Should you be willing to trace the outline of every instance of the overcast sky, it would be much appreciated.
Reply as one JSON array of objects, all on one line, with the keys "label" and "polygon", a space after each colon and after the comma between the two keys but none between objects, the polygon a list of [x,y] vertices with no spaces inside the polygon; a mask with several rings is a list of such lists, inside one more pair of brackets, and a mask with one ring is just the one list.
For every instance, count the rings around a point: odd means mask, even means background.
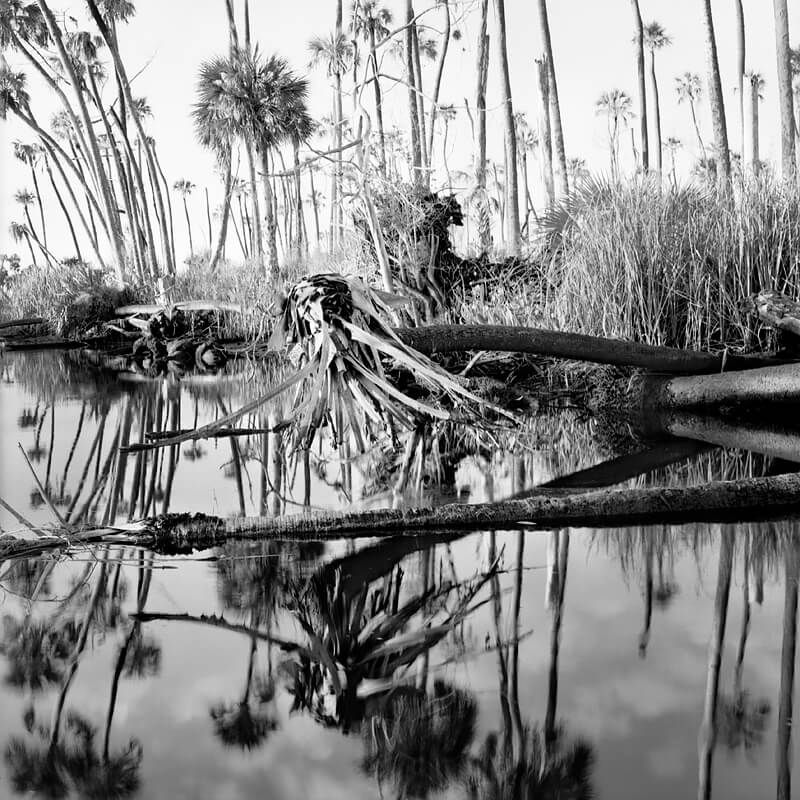
[{"label": "overcast sky", "polygon": [[[212,157],[196,144],[190,117],[198,65],[204,59],[227,49],[227,27],[223,0],[137,0],[137,15],[120,33],[129,75],[141,72],[134,85],[134,95],[146,97],[155,114],[149,125],[170,183],[185,176],[198,185],[191,210],[199,225],[203,212],[202,189],[209,186],[213,204],[222,199]],[[630,0],[551,0],[548,4],[568,157],[583,157],[594,171],[608,171],[606,120],[595,115],[594,103],[602,92],[616,87],[629,93],[637,106],[632,14]],[[687,146],[678,163],[683,174],[698,155],[688,107],[676,105],[675,76],[686,71],[698,72],[705,82],[706,68],[701,0],[639,0],[644,21],[659,20],[674,42],[658,54],[657,65],[661,94],[663,137],[678,136]],[[330,90],[323,72],[308,69],[308,39],[326,33],[334,27],[335,0],[295,0],[291,2],[256,2],[252,4],[253,37],[265,53],[279,53],[311,81],[310,109],[317,118],[330,111]],[[776,95],[776,64],[771,0],[744,0],[747,32],[747,68],[762,73],[766,83],[761,113],[761,158],[774,159],[777,154],[779,123]],[[505,0],[514,109],[524,111],[535,122],[537,102],[535,60],[540,51],[537,4],[530,0]],[[463,36],[452,44],[440,101],[463,107],[465,98],[474,106],[476,2],[452,2]],[[12,120],[2,126],[2,182],[0,186],[0,253],[21,249],[9,240],[8,223],[21,217],[21,208],[13,202],[13,192],[22,187],[31,188],[29,173],[10,154],[14,139],[31,140],[27,131]],[[732,150],[740,151],[735,83],[735,0],[714,0],[713,6]],[[452,170],[466,167],[471,149],[468,117],[462,112],[450,128],[448,161]],[[489,77],[490,155],[502,161],[497,63],[493,58]],[[388,122],[407,127],[403,87],[388,91]],[[35,81],[31,80],[34,107],[45,120],[54,107]],[[800,0],[789,0],[791,42],[800,44]],[[707,102],[698,108],[705,141],[712,140]],[[52,4],[82,19],[83,3]],[[180,221],[176,218],[178,252],[187,247]],[[439,30],[441,12],[434,9],[424,20]],[[45,197],[45,208],[51,218],[58,220],[54,202]],[[388,59],[385,70],[400,76],[401,66]],[[630,133],[623,140],[623,159],[630,159]],[[12,67],[25,68],[19,55],[7,54]],[[394,0],[387,4],[400,20],[403,6]],[[496,39],[494,15],[488,32]],[[427,88],[432,84],[432,68],[428,68]],[[441,165],[441,145],[437,147],[437,161]],[[538,182],[534,167],[531,183]],[[416,11],[426,7],[418,0]]]}]

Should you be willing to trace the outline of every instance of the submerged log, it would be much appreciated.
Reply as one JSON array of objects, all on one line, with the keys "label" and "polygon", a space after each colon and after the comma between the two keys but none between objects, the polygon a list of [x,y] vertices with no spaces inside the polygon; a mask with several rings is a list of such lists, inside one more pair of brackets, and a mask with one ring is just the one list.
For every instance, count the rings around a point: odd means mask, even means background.
[{"label": "submerged log", "polygon": [[426,355],[451,353],[472,350],[524,353],[621,366],[637,367],[656,372],[698,374],[719,372],[725,369],[744,370],[786,363],[767,356],[757,355],[712,354],[587,335],[525,327],[481,325],[433,325],[416,328],[394,329],[397,336],[406,344]]},{"label": "submerged log", "polygon": [[25,318],[1,322],[0,323],[0,330],[18,327],[34,326],[35,325],[45,324],[45,319],[40,317],[32,317],[30,318]]},{"label": "submerged log", "polygon": [[[159,552],[174,553],[210,548],[235,539],[310,540],[317,541],[350,538],[368,538],[383,534],[417,536],[421,531],[438,532],[502,529],[522,525],[540,529],[602,527],[774,518],[800,512],[800,472],[782,475],[711,483],[702,486],[588,491],[541,489],[537,495],[528,499],[470,505],[450,504],[432,508],[390,509],[355,512],[329,512],[281,517],[264,517],[223,519],[204,515],[165,515],[143,523],[138,528],[87,530],[80,534],[81,540],[147,546]],[[31,555],[49,548],[65,546],[64,537],[23,541],[9,537],[0,538],[0,558]]]},{"label": "submerged log", "polygon": [[666,379],[654,376],[646,377],[643,381],[641,396],[646,409],[661,408],[671,409],[705,407],[739,404],[796,403],[800,400],[800,362],[720,374],[676,377]]}]

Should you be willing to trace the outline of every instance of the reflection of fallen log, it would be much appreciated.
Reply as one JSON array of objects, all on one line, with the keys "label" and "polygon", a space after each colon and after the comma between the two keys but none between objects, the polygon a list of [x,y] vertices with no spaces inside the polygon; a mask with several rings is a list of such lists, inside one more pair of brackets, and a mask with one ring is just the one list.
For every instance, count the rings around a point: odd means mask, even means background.
[{"label": "reflection of fallen log", "polygon": [[675,436],[728,448],[742,449],[793,462],[800,462],[800,431],[785,429],[777,425],[751,420],[744,421],[732,420],[710,415],[705,416],[683,411],[663,413],[648,421],[661,433],[668,433]]},{"label": "reflection of fallen log", "polygon": [[723,369],[743,370],[784,363],[762,355],[719,355],[637,343],[588,335],[524,327],[480,325],[433,325],[406,329],[395,329],[396,334],[406,344],[426,355],[474,350],[525,353],[615,365],[637,367],[657,372],[697,374],[719,372]]},{"label": "reflection of fallen log", "polygon": [[668,378],[646,377],[641,388],[643,402],[647,408],[689,408],[739,404],[796,403],[800,400],[800,362],[750,370],[710,375],[699,375]]},{"label": "reflection of fallen log", "polygon": [[[800,511],[800,472],[783,475],[713,483],[691,487],[580,491],[543,489],[534,497],[491,504],[462,505],[452,504],[431,508],[371,510],[359,512],[329,512],[291,516],[223,519],[201,515],[167,515],[116,531],[110,528],[79,533],[83,542],[90,541],[148,546],[159,552],[182,552],[213,547],[234,539],[319,540],[366,537],[382,534],[418,535],[420,531],[445,531],[507,528],[519,524],[541,528],[622,526],[700,521],[726,521],[773,518]],[[55,536],[31,541],[4,537],[0,541],[0,557],[25,556],[64,545],[66,539]]]}]

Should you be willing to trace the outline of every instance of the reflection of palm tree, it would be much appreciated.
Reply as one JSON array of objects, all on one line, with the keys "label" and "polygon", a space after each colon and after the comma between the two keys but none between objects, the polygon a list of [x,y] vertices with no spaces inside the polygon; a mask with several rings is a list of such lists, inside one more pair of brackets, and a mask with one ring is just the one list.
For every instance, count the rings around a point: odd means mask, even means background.
[{"label": "reflection of palm tree", "polygon": [[256,682],[256,706],[251,705],[254,686],[254,672],[257,647],[257,639],[252,637],[246,682],[242,698],[234,703],[217,703],[209,710],[213,721],[215,734],[227,746],[250,750],[258,747],[277,726],[274,709],[271,702],[274,697],[274,684],[270,678],[262,682]]},{"label": "reflection of palm tree", "polygon": [[4,758],[14,791],[20,794],[30,794],[54,800],[73,795],[90,800],[115,800],[134,796],[140,785],[139,771],[143,753],[141,745],[137,740],[131,740],[125,748],[114,754],[101,757],[95,751],[96,730],[83,718],[71,712],[65,722],[65,744],[53,744],[46,726],[37,726],[32,713],[26,720],[28,728],[36,737],[32,743],[20,737],[13,737],[5,749]]},{"label": "reflection of palm tree", "polygon": [[594,761],[593,747],[581,740],[568,740],[562,731],[558,731],[549,755],[545,757],[541,733],[536,728],[526,731],[520,757],[515,759],[506,748],[499,747],[497,734],[489,733],[478,755],[472,759],[466,782],[468,800],[553,800],[568,798],[572,800],[589,800],[593,795],[591,772]]},{"label": "reflection of palm tree", "polygon": [[380,784],[386,779],[392,779],[398,787],[398,797],[425,798],[431,793],[443,791],[451,781],[459,777],[466,766],[469,747],[474,737],[477,715],[477,703],[471,695],[437,680],[434,684],[432,697],[413,689],[392,693],[364,727],[365,756],[362,769],[375,776]]},{"label": "reflection of palm tree", "polygon": [[792,531],[791,539],[785,543],[785,571],[784,580],[785,586],[779,700],[777,746],[777,800],[789,800],[791,793],[791,734],[795,669],[798,599],[798,580],[800,580],[800,555],[797,535],[796,531]]}]

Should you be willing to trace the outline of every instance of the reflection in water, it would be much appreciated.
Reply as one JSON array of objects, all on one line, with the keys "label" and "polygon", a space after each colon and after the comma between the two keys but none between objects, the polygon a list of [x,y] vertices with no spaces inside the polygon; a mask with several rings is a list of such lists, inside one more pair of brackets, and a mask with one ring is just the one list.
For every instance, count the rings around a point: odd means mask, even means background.
[{"label": "reflection in water", "polygon": [[[563,530],[422,538],[403,536],[353,543],[236,542],[190,559],[169,559],[131,547],[69,548],[67,553],[0,563],[4,603],[0,641],[0,731],[6,792],[43,798],[218,797],[235,785],[242,797],[263,796],[270,775],[321,770],[341,796],[536,798],[640,797],[709,796],[791,795],[793,689],[800,548],[795,522],[714,527],[704,525],[662,526],[591,532]],[[8,418],[52,504],[71,522],[129,520],[172,509],[274,515],[314,505],[331,508],[374,492],[373,503],[439,502],[449,491],[473,502],[522,494],[543,481],[576,486],[621,476],[619,458],[582,476],[571,474],[607,457],[581,419],[535,420],[513,441],[497,443],[443,430],[419,432],[402,452],[349,459],[346,447],[289,453],[272,429],[284,410],[271,407],[243,422],[250,434],[125,455],[118,446],[156,433],[204,423],[239,404],[232,387],[143,382],[124,388],[99,372],[84,381],[64,354],[60,367],[44,359],[21,362],[20,381],[46,380],[76,400],[64,404],[53,391],[20,400]],[[767,472],[772,462],[747,453],[689,448],[668,457],[641,459],[659,467],[635,478],[627,458],[623,478],[631,485],[677,485]],[[38,525],[52,517],[44,497],[22,472],[24,485],[12,498]],[[320,796],[296,783],[274,787],[273,796]],[[197,772],[205,788],[185,789],[179,775]],[[303,769],[291,757],[302,750]]]}]

